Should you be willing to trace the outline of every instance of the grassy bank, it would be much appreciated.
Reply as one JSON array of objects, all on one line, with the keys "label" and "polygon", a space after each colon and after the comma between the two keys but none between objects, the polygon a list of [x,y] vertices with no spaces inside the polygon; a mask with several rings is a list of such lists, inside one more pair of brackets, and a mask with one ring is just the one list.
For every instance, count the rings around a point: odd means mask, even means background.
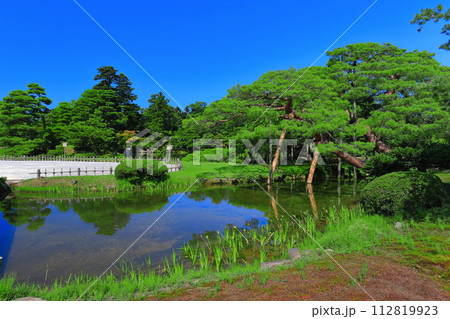
[{"label": "grassy bank", "polygon": [[[337,266],[323,253],[322,248],[332,249],[334,257],[342,259],[346,256],[375,256],[382,258],[398,257],[398,263],[408,267],[419,267],[434,280],[449,281],[449,239],[450,227],[444,220],[416,222],[402,222],[402,228],[396,230],[393,226],[397,219],[374,215],[369,216],[359,209],[347,210],[339,210],[331,209],[323,221],[306,220],[303,224],[312,235],[314,240],[306,236],[299,226],[288,220],[260,229],[244,229],[230,228],[220,233],[208,233],[200,235],[198,240],[187,243],[182,250],[183,257],[174,254],[172,258],[156,269],[151,266],[151,261],[141,267],[122,264],[114,273],[110,273],[98,280],[91,276],[76,276],[58,281],[49,287],[15,282],[13,276],[0,280],[0,300],[12,300],[27,296],[41,297],[47,300],[76,300],[79,296],[83,300],[139,300],[149,298],[174,298],[183,294],[183,288],[200,289],[205,286],[211,298],[222,290],[221,286],[239,284],[240,289],[246,289],[257,280],[262,284],[278,276],[280,270],[260,270],[260,262],[286,257],[288,248],[311,249],[314,253],[318,247],[319,251],[297,261],[289,268],[301,272],[307,267],[326,263],[330,269]],[[349,284],[357,289],[354,282]]]},{"label": "grassy bank", "polygon": [[[113,175],[101,176],[90,176],[56,177],[28,180],[20,182],[15,188],[16,191],[29,192],[47,192],[61,194],[68,194],[80,192],[108,192],[119,191],[148,190],[150,191],[188,187],[198,179],[202,180],[227,179],[238,179],[241,181],[246,181],[254,179],[267,178],[269,167],[258,165],[238,165],[232,166],[227,163],[218,163],[208,162],[202,163],[199,167],[190,162],[184,162],[182,171],[170,173],[168,180],[156,185],[153,184],[141,187],[137,187],[125,181],[117,181]],[[281,174],[277,173],[276,177]]]},{"label": "grassy bank", "polygon": [[[197,178],[210,180],[216,178],[227,179],[249,179],[267,178],[269,171],[269,167],[266,165],[230,165],[226,161],[225,163],[203,162],[199,165],[195,165],[191,162],[183,162],[183,170],[181,171],[170,173],[171,179],[183,180],[192,182],[196,180]],[[280,174],[275,175],[279,176]]]}]

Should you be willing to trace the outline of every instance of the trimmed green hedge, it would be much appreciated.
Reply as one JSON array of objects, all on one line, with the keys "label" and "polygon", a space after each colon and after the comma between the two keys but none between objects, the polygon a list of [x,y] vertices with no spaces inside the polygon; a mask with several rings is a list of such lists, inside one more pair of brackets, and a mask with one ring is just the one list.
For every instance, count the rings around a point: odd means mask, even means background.
[{"label": "trimmed green hedge", "polygon": [[444,203],[448,195],[444,183],[436,176],[432,174],[419,172],[394,172],[382,176],[375,179],[366,185],[362,191],[361,196],[361,203],[367,213],[371,213],[385,215],[392,215],[401,214],[407,217],[411,217],[431,208],[437,207],[441,207]]},{"label": "trimmed green hedge", "polygon": [[132,160],[131,164],[124,162],[118,165],[115,169],[115,176],[117,180],[125,180],[135,185],[141,185],[145,182],[159,182],[167,179],[168,168],[164,165],[160,167],[160,162],[153,162],[153,171],[149,170],[147,166],[148,164],[147,160]]}]

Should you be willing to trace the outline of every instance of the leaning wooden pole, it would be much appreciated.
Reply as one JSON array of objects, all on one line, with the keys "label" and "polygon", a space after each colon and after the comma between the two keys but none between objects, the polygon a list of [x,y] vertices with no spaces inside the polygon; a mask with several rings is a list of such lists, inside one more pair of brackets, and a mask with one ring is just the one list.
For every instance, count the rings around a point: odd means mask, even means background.
[{"label": "leaning wooden pole", "polygon": [[286,132],[286,130],[283,130],[280,136],[280,137],[277,149],[273,160],[270,169],[269,176],[267,182],[268,185],[271,185],[273,181],[273,176],[277,166],[281,151],[282,144],[285,138]]},{"label": "leaning wooden pole", "polygon": [[313,188],[311,183],[309,183],[305,186],[307,186],[308,197],[309,197],[311,205],[314,218],[316,221],[318,218],[318,212],[316,203],[314,195]]},{"label": "leaning wooden pole", "polygon": [[313,159],[310,168],[307,180],[307,184],[311,184],[313,180],[314,175],[318,160],[319,156],[319,151],[316,149],[314,152]]}]

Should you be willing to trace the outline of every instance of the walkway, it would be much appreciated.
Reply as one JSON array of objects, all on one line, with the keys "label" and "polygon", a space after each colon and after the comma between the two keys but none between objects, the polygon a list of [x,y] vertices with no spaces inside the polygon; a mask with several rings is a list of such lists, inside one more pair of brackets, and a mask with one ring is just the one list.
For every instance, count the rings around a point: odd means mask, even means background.
[{"label": "walkway", "polygon": [[[49,172],[53,172],[53,168],[57,172],[62,170],[66,171],[71,170],[73,176],[77,175],[78,168],[85,170],[93,170],[94,168],[99,171],[95,175],[101,175],[102,168],[106,171],[105,175],[109,174],[110,167],[114,170],[120,163],[108,162],[82,162],[60,161],[0,161],[0,177],[7,177],[7,180],[23,180],[37,177],[37,170],[40,169],[43,173],[45,169]],[[47,177],[53,177],[52,173],[47,175]],[[61,173],[54,175],[57,176],[61,176]],[[64,176],[69,176],[69,174],[64,174]],[[83,171],[81,175],[85,175]],[[94,175],[93,173],[88,175]]]}]

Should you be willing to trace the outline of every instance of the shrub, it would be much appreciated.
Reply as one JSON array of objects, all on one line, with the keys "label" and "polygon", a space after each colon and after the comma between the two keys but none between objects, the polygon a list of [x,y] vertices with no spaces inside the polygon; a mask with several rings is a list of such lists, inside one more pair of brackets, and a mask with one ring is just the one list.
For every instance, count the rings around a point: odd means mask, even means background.
[{"label": "shrub", "polygon": [[435,207],[439,207],[443,205],[447,195],[446,188],[440,179],[436,176],[428,173],[416,172],[394,172],[382,176],[375,179],[366,185],[362,191],[361,196],[361,204],[368,213],[374,213],[384,215],[390,215],[401,214],[406,217],[410,217],[416,215],[425,210]]},{"label": "shrub", "polygon": [[289,165],[291,166],[279,166],[279,171],[283,174],[288,176],[297,175],[307,175],[309,172],[310,167],[308,166],[295,166]]},{"label": "shrub", "polygon": [[129,182],[134,185],[141,185],[145,182],[159,182],[165,180],[167,177],[167,168],[164,164],[159,168],[159,162],[153,162],[153,170],[151,174],[147,170],[148,161],[144,160],[132,160],[132,166],[128,166],[126,162],[124,162],[118,165],[115,170],[115,176],[117,180],[125,180]]},{"label": "shrub", "polygon": [[397,171],[406,171],[414,168],[421,171],[432,170],[440,170],[450,168],[448,159],[450,156],[450,145],[439,143],[431,143],[421,148],[401,147],[396,148],[386,154],[380,153],[372,155],[363,169],[371,176],[381,176],[385,174]]},{"label": "shrub", "polygon": [[385,154],[383,153],[377,153],[371,156],[364,168],[365,171],[371,176],[381,176],[392,172],[401,171],[406,171],[412,168],[421,168],[421,150],[416,149],[407,147],[405,148],[397,148]]}]

